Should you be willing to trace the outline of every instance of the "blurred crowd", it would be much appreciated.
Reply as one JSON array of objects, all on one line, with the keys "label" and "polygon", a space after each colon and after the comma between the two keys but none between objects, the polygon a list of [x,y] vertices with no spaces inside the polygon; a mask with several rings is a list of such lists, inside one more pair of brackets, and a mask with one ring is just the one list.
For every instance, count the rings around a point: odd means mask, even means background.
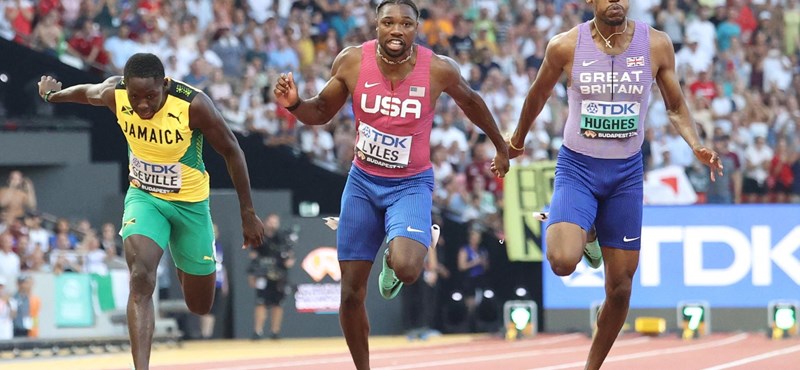
[{"label": "blurred crowd", "polygon": [[0,188],[0,277],[4,277],[6,281],[16,281],[23,272],[82,272],[106,275],[111,268],[127,268],[122,255],[122,240],[114,223],[106,223],[97,228],[84,218],[73,222],[66,218],[45,217],[37,211],[34,184],[19,171],[11,171],[7,184]]},{"label": "blurred crowd", "polygon": [[[272,101],[271,85],[278,73],[293,71],[303,97],[314,96],[328,79],[331,62],[342,48],[374,38],[376,0],[341,1],[297,0],[176,0],[93,0],[43,1],[14,0],[1,3],[0,36],[28,45],[70,64],[107,75],[120,73],[128,57],[137,52],[152,52],[163,58],[168,75],[207,91],[233,130],[244,135],[262,135],[265,145],[290,145],[325,167],[346,171],[352,160],[355,133],[352,110],[348,105],[324,127],[305,127]],[[683,168],[701,202],[731,203],[800,201],[800,135],[796,134],[800,125],[798,54],[800,39],[800,6],[796,0],[631,0],[629,18],[646,22],[670,35],[676,52],[676,68],[702,138],[724,153],[727,177],[712,185],[690,150],[672,128],[657,86],[653,86],[644,151],[647,170],[676,166]],[[516,125],[526,93],[541,64],[548,39],[592,17],[590,6],[579,0],[419,0],[420,21],[418,42],[456,60],[466,81],[484,97],[503,133],[510,134]],[[469,221],[495,212],[502,196],[502,184],[494,182],[487,168],[494,151],[481,131],[469,122],[450,98],[439,100],[431,141],[438,193],[437,203],[445,212]],[[521,163],[553,159],[561,144],[566,112],[566,83],[564,79],[532,127]]]},{"label": "blurred crowd", "polygon": [[82,219],[72,223],[66,218],[46,217],[37,211],[35,187],[32,181],[19,171],[11,171],[6,182],[0,189],[0,340],[9,339],[13,336],[37,336],[34,318],[38,315],[39,299],[31,295],[34,282],[30,273],[42,272],[59,274],[65,272],[71,272],[107,275],[110,269],[126,269],[127,265],[122,255],[122,241],[114,224],[105,222],[98,230],[88,220]]}]

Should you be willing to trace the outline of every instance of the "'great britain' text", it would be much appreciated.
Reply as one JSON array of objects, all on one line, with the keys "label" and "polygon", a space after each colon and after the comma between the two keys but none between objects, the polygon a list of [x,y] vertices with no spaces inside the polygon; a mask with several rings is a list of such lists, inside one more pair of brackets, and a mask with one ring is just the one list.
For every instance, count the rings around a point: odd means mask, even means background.
[{"label": "'great britain' text", "polygon": [[628,72],[579,72],[579,89],[582,94],[644,94],[644,86],[641,84],[642,70]]}]

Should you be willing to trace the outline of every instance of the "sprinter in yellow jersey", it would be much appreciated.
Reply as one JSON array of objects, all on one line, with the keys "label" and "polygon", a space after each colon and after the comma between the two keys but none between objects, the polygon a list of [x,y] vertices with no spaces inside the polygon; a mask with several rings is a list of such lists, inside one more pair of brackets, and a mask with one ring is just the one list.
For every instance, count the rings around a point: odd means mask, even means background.
[{"label": "sprinter in yellow jersey", "polygon": [[250,247],[262,244],[263,225],[253,208],[245,159],[236,139],[207,95],[186,84],[165,77],[163,64],[156,55],[141,53],[131,56],[124,68],[124,76],[111,77],[102,83],[78,85],[62,90],[61,83],[49,76],[43,76],[39,83],[39,93],[45,101],[53,103],[69,102],[105,106],[113,111],[128,142],[130,186],[126,195],[122,229],[126,259],[130,270],[131,288],[128,303],[128,325],[135,370],[148,370],[154,324],[154,309],[152,300],[158,264],[165,248],[170,247],[187,305],[194,314],[203,315],[210,311],[214,299],[215,283],[215,259],[213,230],[209,207],[209,178],[202,159],[202,145],[204,136],[213,148],[224,157],[239,199],[244,243]]}]

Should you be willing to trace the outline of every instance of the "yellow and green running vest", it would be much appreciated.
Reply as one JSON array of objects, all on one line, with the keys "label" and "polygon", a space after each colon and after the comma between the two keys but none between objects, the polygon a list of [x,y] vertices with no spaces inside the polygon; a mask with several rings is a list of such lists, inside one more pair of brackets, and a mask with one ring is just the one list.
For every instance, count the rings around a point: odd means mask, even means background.
[{"label": "yellow and green running vest", "polygon": [[158,198],[170,201],[198,202],[207,199],[209,195],[209,176],[205,169],[202,154],[203,136],[199,130],[192,130],[189,125],[189,108],[191,102],[200,91],[175,79],[171,81],[165,105],[150,119],[144,121],[134,112],[129,101],[124,83],[121,79],[115,90],[116,107],[115,111],[119,125],[123,132],[128,143],[129,165],[129,181],[132,186],[148,192]]}]

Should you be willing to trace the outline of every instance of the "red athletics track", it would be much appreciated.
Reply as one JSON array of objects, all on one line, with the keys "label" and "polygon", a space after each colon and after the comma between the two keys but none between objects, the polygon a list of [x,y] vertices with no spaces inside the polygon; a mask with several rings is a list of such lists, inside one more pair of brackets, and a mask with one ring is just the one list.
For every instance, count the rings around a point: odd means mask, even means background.
[{"label": "red athletics track", "polygon": [[[372,365],[374,370],[431,369],[457,370],[486,369],[492,370],[581,369],[591,341],[583,334],[543,334],[533,338],[511,342],[485,336],[448,335],[425,342],[407,342],[404,337],[374,337],[370,339],[372,349]],[[628,334],[620,337],[610,354],[603,369],[674,369],[683,370],[764,369],[777,370],[800,369],[800,338],[775,341],[767,339],[763,333],[730,333],[713,335],[693,341],[684,341],[673,336],[654,338]],[[258,370],[262,369],[323,370],[354,369],[342,337],[326,338],[289,339],[274,341],[223,340],[217,341],[190,341],[180,348],[154,348],[151,364],[151,370]],[[68,356],[49,356],[13,358],[0,358],[0,370],[130,370],[130,355],[126,350],[113,353],[87,354]]]},{"label": "red athletics track", "polygon": [[[620,337],[608,356],[603,369],[675,369],[685,370],[760,369],[781,370],[800,369],[800,339],[770,340],[762,333],[727,333],[711,335],[703,338],[687,341],[671,336],[654,338],[628,334]],[[508,342],[494,338],[478,337],[463,344],[434,344],[396,350],[373,350],[371,357],[372,370],[434,369],[441,370],[485,370],[582,369],[591,340],[582,334],[543,334],[536,337],[514,342]],[[347,351],[324,355],[301,355],[289,357],[274,357],[243,360],[229,360],[190,364],[150,367],[154,370],[252,370],[270,369],[325,370],[354,369]]]}]

